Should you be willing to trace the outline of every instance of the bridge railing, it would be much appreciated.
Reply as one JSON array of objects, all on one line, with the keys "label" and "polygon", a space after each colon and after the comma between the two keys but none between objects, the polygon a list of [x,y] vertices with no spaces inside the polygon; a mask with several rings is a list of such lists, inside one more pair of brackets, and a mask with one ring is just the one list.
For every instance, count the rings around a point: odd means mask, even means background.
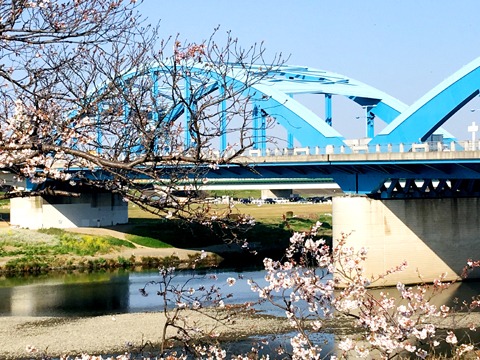
[{"label": "bridge railing", "polygon": [[371,153],[395,153],[418,152],[459,152],[480,150],[480,140],[474,142],[466,140],[467,141],[436,142],[387,144],[383,145],[371,145],[359,143],[336,147],[329,145],[322,147],[318,146],[312,147],[306,147],[263,149],[251,149],[246,151],[245,156],[254,157],[271,157],[310,155],[348,154]]}]

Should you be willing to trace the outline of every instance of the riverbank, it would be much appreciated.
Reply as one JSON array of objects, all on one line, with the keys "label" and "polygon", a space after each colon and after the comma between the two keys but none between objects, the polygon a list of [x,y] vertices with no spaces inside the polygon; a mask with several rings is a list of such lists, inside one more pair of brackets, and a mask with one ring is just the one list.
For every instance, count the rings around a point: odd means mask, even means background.
[{"label": "riverbank", "polygon": [[77,228],[65,229],[65,234],[78,234],[84,237],[77,241],[92,242],[91,239],[113,238],[123,241],[122,246],[109,246],[108,251],[100,251],[90,255],[80,255],[72,251],[58,251],[54,246],[58,246],[59,240],[52,240],[52,237],[32,230],[24,229],[14,229],[7,227],[0,228],[0,234],[4,240],[0,247],[0,275],[9,276],[14,276],[27,274],[34,275],[51,272],[77,271],[84,272],[112,270],[119,268],[131,270],[142,270],[173,266],[177,268],[188,268],[195,264],[197,267],[204,266],[217,266],[222,261],[221,257],[214,253],[200,249],[187,249],[175,247],[150,247],[137,244],[129,240],[128,226],[118,226],[110,228]]},{"label": "riverbank", "polygon": [[[0,359],[11,360],[40,359],[42,354],[55,358],[85,354],[100,355],[122,354],[126,352],[137,353],[143,348],[145,354],[158,354],[162,328],[165,323],[165,315],[161,312],[149,312],[78,318],[50,317],[0,317]],[[254,335],[267,335],[284,334],[293,330],[285,318],[269,316],[243,311],[234,313],[233,320],[227,324],[214,321],[210,315],[220,315],[207,310],[204,315],[186,309],[182,314],[188,319],[190,325],[216,335],[223,341],[239,341]],[[459,329],[468,327],[470,323],[478,324],[480,320],[480,313],[460,314],[447,319],[438,319],[437,327],[448,329]],[[334,334],[336,340],[356,334],[352,320],[336,319],[331,321],[325,321],[323,332]],[[27,347],[34,348],[38,351],[34,353],[27,352]]]},{"label": "riverbank", "polygon": [[[27,346],[35,347],[40,353],[44,352],[50,356],[57,357],[64,355],[76,355],[84,353],[93,355],[108,354],[119,354],[139,349],[148,342],[152,344],[146,350],[158,349],[161,336],[161,330],[165,322],[165,318],[162,312],[139,313],[81,318],[33,317],[0,317],[0,359],[26,359],[29,355],[26,350]],[[266,334],[283,333],[290,330],[290,326],[285,319],[245,313],[238,315],[234,324],[220,324],[211,318],[192,311],[185,311],[190,323],[205,330],[217,333],[222,339],[231,340],[238,340],[253,334]]]},{"label": "riverbank", "polygon": [[[186,268],[191,267],[229,267],[262,266],[263,257],[279,258],[283,255],[293,231],[305,231],[318,221],[322,222],[321,234],[327,241],[331,241],[331,222],[330,205],[320,204],[293,205],[289,204],[266,205],[261,207],[238,204],[237,213],[253,214],[258,220],[253,227],[240,227],[234,231],[215,226],[205,226],[200,223],[186,223],[176,219],[165,221],[132,205],[129,209],[129,224],[100,228],[42,229],[38,231],[25,229],[10,228],[7,222],[0,222],[0,275],[11,277],[18,276],[43,274],[56,271],[79,272],[111,271],[116,269],[145,270],[166,267]],[[198,260],[199,255],[206,252],[208,256]]]}]

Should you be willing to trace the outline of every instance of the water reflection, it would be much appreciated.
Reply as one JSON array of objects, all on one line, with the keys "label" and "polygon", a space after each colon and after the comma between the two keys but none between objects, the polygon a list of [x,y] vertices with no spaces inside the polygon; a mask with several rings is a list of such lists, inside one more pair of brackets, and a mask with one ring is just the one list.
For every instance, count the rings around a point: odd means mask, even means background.
[{"label": "water reflection", "polygon": [[[151,294],[146,297],[142,296],[139,289],[144,287],[146,283],[159,279],[158,272],[130,273],[126,272],[97,274],[83,274],[14,279],[4,279],[0,281],[0,315],[5,316],[90,316],[160,310],[161,303],[154,286],[147,288]],[[180,272],[175,276],[174,284],[182,284],[189,280],[189,286],[196,288],[202,285],[206,287],[219,286],[223,294],[235,292],[234,298],[226,301],[239,303],[252,300],[254,295],[245,281],[238,281],[234,287],[229,287],[226,281],[227,277],[246,278],[251,278],[263,284],[264,273],[260,271],[235,272],[229,271],[215,271],[216,280],[211,277],[212,273],[204,273]]]},{"label": "water reflection", "polygon": [[88,316],[128,312],[129,302],[129,287],[128,274],[106,274],[102,277],[85,275],[73,275],[23,280],[21,285],[0,287],[0,314],[16,316]]},{"label": "water reflection", "polygon": [[[242,354],[248,354],[252,348],[256,348],[258,351],[258,359],[262,356],[269,356],[274,359],[280,359],[289,358],[285,355],[279,357],[278,349],[282,348],[288,353],[292,354],[292,347],[290,342],[291,338],[299,334],[296,332],[290,332],[290,333],[270,335],[260,336],[255,336],[229,343],[229,342],[222,344],[223,348],[228,350],[227,353],[227,358],[231,357],[235,359],[235,355]],[[335,347],[336,343],[335,335],[328,333],[309,333],[310,340],[314,343],[321,346],[322,350],[320,356],[321,359],[325,359],[338,352]]]},{"label": "water reflection", "polygon": [[[0,316],[88,316],[151,311],[161,310],[161,304],[155,287],[147,288],[151,294],[145,298],[138,290],[150,281],[159,279],[158,272],[133,273],[123,272],[95,274],[53,275],[35,278],[4,279],[0,280]],[[189,279],[189,286],[196,288],[201,285],[206,287],[220,286],[222,294],[233,293],[233,297],[225,302],[240,303],[257,300],[258,296],[251,291],[246,279],[252,279],[261,284],[265,284],[264,278],[265,272],[260,270],[238,272],[238,271],[218,271],[206,273],[178,272],[174,282],[178,284],[182,284]],[[461,300],[469,300],[480,293],[480,282],[466,282],[452,285],[450,289],[435,298],[432,302],[437,305],[446,304],[452,307],[455,297]],[[268,304],[262,304],[259,309],[273,315],[284,315],[282,311],[274,308]],[[233,277],[238,279],[234,287],[229,287],[226,281],[228,277]],[[393,295],[397,293],[395,288],[388,290],[374,290],[378,291],[389,291]],[[212,279],[211,275],[215,275],[217,280]]]}]

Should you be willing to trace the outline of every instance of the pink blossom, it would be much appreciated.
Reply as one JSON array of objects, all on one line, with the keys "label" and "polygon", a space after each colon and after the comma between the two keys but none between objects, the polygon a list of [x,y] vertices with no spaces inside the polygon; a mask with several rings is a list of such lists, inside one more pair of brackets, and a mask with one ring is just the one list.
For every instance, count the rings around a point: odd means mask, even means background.
[{"label": "pink blossom", "polygon": [[453,345],[457,344],[458,341],[456,336],[452,331],[448,331],[447,334],[448,334],[445,340],[448,343]]},{"label": "pink blossom", "polygon": [[407,341],[404,345],[404,349],[408,351],[408,352],[412,352],[412,353],[416,350],[416,346],[413,345],[408,342]]},{"label": "pink blossom", "polygon": [[346,352],[347,352],[353,349],[355,345],[352,340],[351,338],[345,338],[345,339],[341,341],[338,345],[338,348],[343,351]]}]

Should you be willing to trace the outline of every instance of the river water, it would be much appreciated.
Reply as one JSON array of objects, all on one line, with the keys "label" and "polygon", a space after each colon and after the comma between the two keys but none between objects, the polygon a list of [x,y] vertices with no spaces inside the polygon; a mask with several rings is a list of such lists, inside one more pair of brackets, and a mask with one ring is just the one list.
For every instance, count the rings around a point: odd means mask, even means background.
[{"label": "river water", "polygon": [[[139,290],[152,281],[161,280],[158,271],[140,272],[120,272],[111,273],[44,275],[46,276],[19,278],[0,278],[0,316],[49,316],[68,317],[89,316],[156,311],[162,310],[161,298],[155,294],[158,288],[154,285],[147,287],[148,296],[143,296]],[[226,299],[224,303],[241,303],[258,300],[258,295],[251,291],[246,279],[251,279],[262,285],[266,284],[264,279],[265,270],[236,271],[230,270],[212,270],[208,272],[178,272],[172,282],[174,286],[188,283],[188,287],[195,288],[217,286],[224,295],[232,293],[232,298]],[[275,359],[275,349],[280,345],[291,351],[289,340],[293,333],[288,333],[271,338],[255,336],[223,345],[233,354],[249,352],[252,346],[260,349],[260,355],[270,355]],[[453,306],[455,299],[468,300],[480,294],[480,282],[465,282],[455,284],[432,301],[438,306],[444,304]],[[317,333],[314,340],[323,346],[322,354],[326,355],[335,352],[335,335],[330,333]],[[255,306],[264,313],[279,316],[286,316],[283,311],[267,303]],[[236,283],[232,286],[228,285],[227,278],[236,278]],[[396,293],[396,288],[371,291],[389,291],[392,295]],[[264,345],[264,339],[268,339],[268,345]]]},{"label": "river water", "polygon": [[[161,299],[156,295],[157,287],[153,285],[147,287],[148,296],[143,296],[139,290],[145,286],[148,282],[161,280],[158,271],[148,272],[126,272],[83,274],[68,274],[21,278],[14,278],[0,280],[0,316],[90,316],[151,311],[157,311],[162,309]],[[255,295],[247,284],[245,279],[252,279],[264,285],[264,271],[253,270],[240,272],[232,271],[212,271],[208,273],[183,271],[175,274],[172,285],[181,285],[188,281],[188,286],[196,289],[202,285],[206,288],[213,286],[219,286],[222,294],[234,293],[233,297],[225,300],[225,303],[242,303],[246,301],[254,301]],[[231,277],[237,279],[235,286],[229,286],[226,280]]]},{"label": "river water", "polygon": [[[158,281],[160,277],[157,270],[147,272],[123,272],[84,274],[62,274],[20,278],[0,278],[0,316],[66,316],[70,317],[103,315],[152,311],[162,310],[162,300],[156,294],[157,288],[153,285],[147,288],[149,296],[143,296],[139,290],[151,281]],[[265,270],[236,271],[232,270],[212,270],[207,273],[197,272],[177,272],[172,284],[183,284],[188,281],[188,287],[197,288],[202,285],[206,288],[213,286],[218,286],[222,294],[233,293],[232,298],[226,299],[224,303],[241,303],[258,300],[258,296],[250,290],[247,279],[252,279],[261,285],[266,283],[264,282]],[[449,289],[435,298],[432,302],[438,305],[446,304],[452,307],[455,297],[461,300],[468,300],[480,294],[480,282],[466,282],[455,284]],[[258,309],[272,315],[284,316],[283,312],[267,304],[261,304]],[[234,286],[230,286],[226,283],[228,278],[233,278],[237,280]],[[391,294],[396,293],[396,289],[392,289]]]}]

